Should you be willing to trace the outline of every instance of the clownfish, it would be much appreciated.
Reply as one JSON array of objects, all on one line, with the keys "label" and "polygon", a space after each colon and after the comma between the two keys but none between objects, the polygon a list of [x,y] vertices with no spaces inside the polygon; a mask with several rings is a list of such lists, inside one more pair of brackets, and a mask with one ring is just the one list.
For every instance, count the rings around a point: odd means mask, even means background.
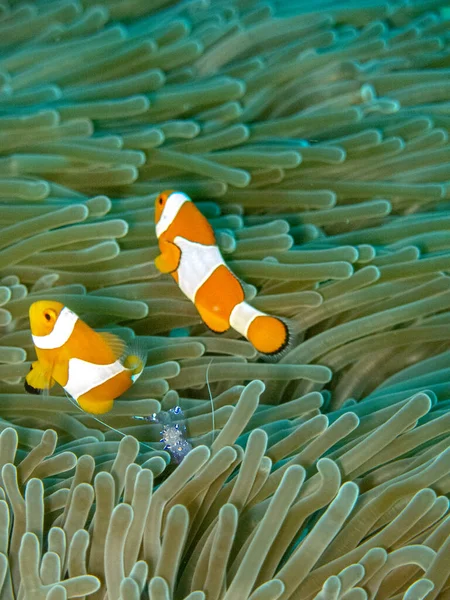
[{"label": "clownfish", "polygon": [[102,414],[111,410],[114,400],[126,391],[137,379],[143,371],[146,360],[146,353],[137,348],[134,354],[132,348],[126,346],[125,342],[111,333],[96,332],[79,318],[76,314],[60,302],[41,300],[33,303],[28,311],[32,336],[38,360],[32,363],[30,371],[25,380],[25,390],[30,393],[39,394],[44,390],[48,390],[56,383],[60,384],[68,395],[73,398],[84,411],[94,414]]},{"label": "clownfish", "polygon": [[245,301],[243,288],[240,281],[226,265],[218,248],[212,227],[188,196],[182,192],[169,190],[159,194],[155,202],[155,214],[156,234],[161,254],[155,258],[155,265],[161,273],[170,273],[182,291],[195,305],[203,321],[213,332],[223,333],[231,327],[248,339],[261,354],[274,356],[278,355],[288,347],[290,342],[289,328],[283,319],[268,315],[256,309]]}]

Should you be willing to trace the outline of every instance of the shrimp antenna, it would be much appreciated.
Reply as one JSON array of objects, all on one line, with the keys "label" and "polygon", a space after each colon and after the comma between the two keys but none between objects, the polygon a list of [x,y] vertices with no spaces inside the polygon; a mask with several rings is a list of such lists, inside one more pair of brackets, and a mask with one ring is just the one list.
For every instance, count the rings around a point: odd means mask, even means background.
[{"label": "shrimp antenna", "polygon": [[209,363],[206,372],[206,383],[210,399],[211,406],[212,412],[212,440],[211,445],[214,441],[215,423],[215,413],[213,399],[211,391],[211,389],[209,381],[209,371],[214,359],[214,356]]},{"label": "shrimp antenna", "polygon": [[[86,411],[78,405],[74,399],[69,396],[65,390],[64,391],[66,396],[73,405],[81,412],[89,417],[93,419],[108,429],[118,434],[124,438],[126,437],[126,434],[119,430],[109,425],[103,421],[92,414]],[[143,445],[144,447],[148,449],[153,452],[156,450],[138,439],[138,443]]]}]

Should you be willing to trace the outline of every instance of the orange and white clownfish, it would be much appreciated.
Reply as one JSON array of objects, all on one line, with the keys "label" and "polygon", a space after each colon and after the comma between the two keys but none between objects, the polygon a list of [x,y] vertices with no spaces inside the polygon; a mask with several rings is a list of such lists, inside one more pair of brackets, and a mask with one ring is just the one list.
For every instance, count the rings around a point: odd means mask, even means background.
[{"label": "orange and white clownfish", "polygon": [[79,318],[76,314],[60,302],[41,300],[33,303],[29,310],[29,315],[32,337],[38,360],[33,363],[25,381],[25,389],[30,393],[38,394],[58,383],[79,405],[85,411],[94,414],[102,414],[111,410],[114,399],[120,396],[133,384],[143,371],[146,360],[146,353],[138,349],[134,354],[131,348],[127,348],[125,342],[113,334],[96,332]]},{"label": "orange and white clownfish", "polygon": [[261,354],[276,356],[288,347],[290,340],[289,328],[281,318],[270,316],[254,308],[244,300],[244,290],[239,280],[226,265],[218,248],[212,227],[188,196],[182,192],[169,190],[158,195],[155,202],[155,215],[156,233],[161,254],[156,257],[155,265],[160,272],[171,274],[184,294],[193,302],[205,324],[215,333],[223,333],[231,327],[247,338]]}]

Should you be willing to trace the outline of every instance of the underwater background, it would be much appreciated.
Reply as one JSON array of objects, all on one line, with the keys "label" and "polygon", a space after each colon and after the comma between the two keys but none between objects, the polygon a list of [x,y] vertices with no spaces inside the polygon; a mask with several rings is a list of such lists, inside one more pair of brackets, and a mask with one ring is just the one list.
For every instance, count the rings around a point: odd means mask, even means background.
[{"label": "underwater background", "polygon": [[[337,600],[450,598],[450,172],[450,6],[441,0],[334,2],[227,0],[47,0],[23,2],[0,1],[0,600],[139,600]],[[261,362],[250,344],[232,332],[214,336],[170,277],[159,273],[152,262],[158,253],[153,207],[156,194],[167,187],[188,193],[211,222],[227,264],[245,281],[246,296],[256,308],[290,319],[296,343],[278,362]],[[27,309],[37,299],[60,299],[94,327],[112,331],[129,341],[137,335],[150,351],[143,376],[104,418],[106,424],[125,433],[124,438],[75,408],[56,385],[47,398],[25,394],[23,380],[35,358]],[[178,466],[160,442],[161,424],[133,419],[178,407],[191,449]]]}]

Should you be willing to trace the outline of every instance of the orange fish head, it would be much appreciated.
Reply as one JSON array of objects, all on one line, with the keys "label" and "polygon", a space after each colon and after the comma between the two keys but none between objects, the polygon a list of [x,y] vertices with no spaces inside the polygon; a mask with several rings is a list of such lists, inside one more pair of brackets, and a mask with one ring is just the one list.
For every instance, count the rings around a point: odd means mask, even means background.
[{"label": "orange fish head", "polygon": [[174,190],[167,190],[160,193],[157,197],[155,201],[155,224],[158,223],[164,208],[168,199]]},{"label": "orange fish head", "polygon": [[30,327],[32,335],[43,336],[50,334],[61,311],[65,307],[62,303],[50,300],[35,301],[30,307],[29,312]]}]

